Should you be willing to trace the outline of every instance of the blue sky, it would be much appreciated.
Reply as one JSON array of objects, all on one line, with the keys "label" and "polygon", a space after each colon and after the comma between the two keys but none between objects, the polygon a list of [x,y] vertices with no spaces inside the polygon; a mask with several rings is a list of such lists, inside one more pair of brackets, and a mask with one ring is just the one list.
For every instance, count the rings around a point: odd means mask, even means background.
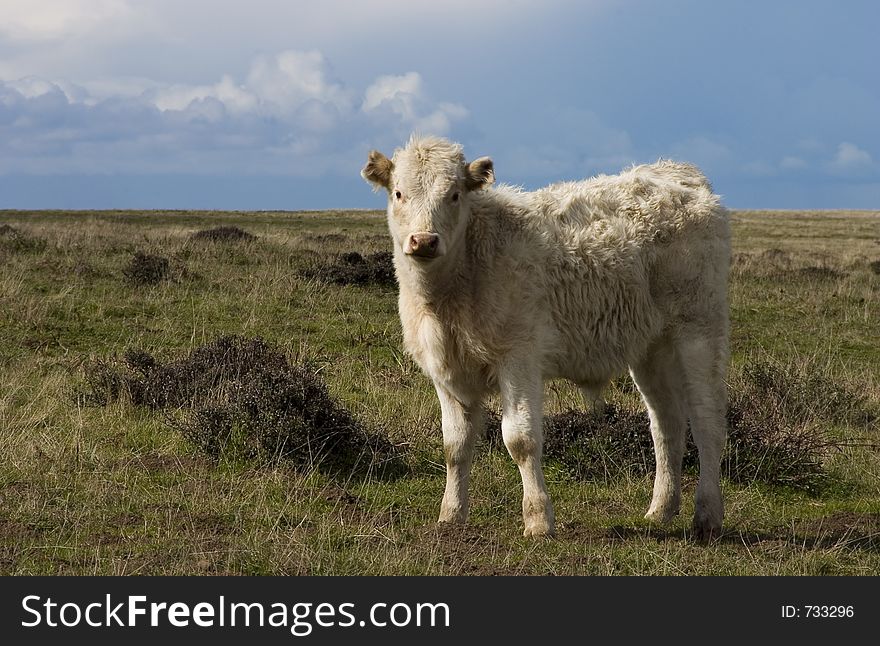
[{"label": "blue sky", "polygon": [[468,157],[493,156],[499,181],[535,188],[549,182],[617,171],[632,163],[671,157],[700,164],[729,206],[744,208],[880,208],[880,77],[876,36],[880,6],[873,2],[834,1],[558,0],[446,0],[442,3],[405,0],[290,2],[263,0],[3,0],[0,4],[0,208],[180,208],[255,209],[382,208],[384,202],[357,175],[371,147],[390,153],[414,131],[444,135],[463,143]]}]

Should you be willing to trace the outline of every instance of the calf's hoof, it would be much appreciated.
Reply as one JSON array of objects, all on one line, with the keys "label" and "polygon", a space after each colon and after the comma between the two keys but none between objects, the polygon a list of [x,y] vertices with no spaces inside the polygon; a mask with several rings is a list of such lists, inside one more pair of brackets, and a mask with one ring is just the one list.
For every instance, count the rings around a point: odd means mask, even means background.
[{"label": "calf's hoof", "polygon": [[441,502],[438,522],[445,523],[464,524],[467,520],[469,508],[468,501],[452,496],[446,495]]},{"label": "calf's hoof", "polygon": [[555,518],[551,507],[545,511],[529,514],[524,517],[525,528],[523,535],[526,537],[552,537],[555,533]]},{"label": "calf's hoof", "polygon": [[660,524],[669,524],[679,513],[679,507],[675,505],[661,506],[656,507],[652,505],[644,516],[645,519],[653,523]]},{"label": "calf's hoof", "polygon": [[546,537],[554,535],[555,531],[555,516],[553,506],[549,499],[546,495],[532,497],[525,497],[523,501],[523,517],[525,529],[523,535],[527,537],[532,536],[537,536]]},{"label": "calf's hoof", "polygon": [[722,519],[720,514],[711,514],[698,511],[694,517],[692,524],[692,531],[694,539],[699,542],[707,543],[720,537],[722,529]]},{"label": "calf's hoof", "polygon": [[460,524],[465,524],[467,521],[467,512],[441,510],[437,523]]},{"label": "calf's hoof", "polygon": [[543,537],[548,538],[555,535],[555,528],[553,523],[548,523],[533,523],[529,525],[526,525],[523,535],[526,537]]}]

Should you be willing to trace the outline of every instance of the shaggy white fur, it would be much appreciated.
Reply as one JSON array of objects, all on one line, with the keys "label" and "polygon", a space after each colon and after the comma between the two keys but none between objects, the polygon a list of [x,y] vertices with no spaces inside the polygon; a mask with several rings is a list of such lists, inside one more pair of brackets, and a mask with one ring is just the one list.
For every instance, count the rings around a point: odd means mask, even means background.
[{"label": "shaggy white fur", "polygon": [[361,174],[376,187],[389,191],[388,224],[394,243],[394,263],[400,287],[399,307],[406,348],[434,383],[440,400],[448,479],[440,513],[440,521],[465,522],[468,509],[468,484],[474,444],[482,428],[482,401],[489,392],[501,391],[503,439],[522,476],[525,535],[547,535],[554,531],[554,515],[541,468],[543,380],[562,376],[579,385],[589,406],[600,405],[602,387],[628,367],[649,410],[657,464],[654,493],[646,518],[665,523],[679,512],[682,463],[688,420],[701,458],[693,529],[700,539],[719,533],[724,513],[719,483],[721,454],[726,438],[726,368],[728,360],[727,281],[730,251],[729,217],[705,177],[692,165],[666,161],[634,167],[618,175],[557,184],[530,193],[510,186],[490,187],[495,175],[488,157],[466,164],[461,146],[442,139],[414,137],[389,160],[374,150]]}]

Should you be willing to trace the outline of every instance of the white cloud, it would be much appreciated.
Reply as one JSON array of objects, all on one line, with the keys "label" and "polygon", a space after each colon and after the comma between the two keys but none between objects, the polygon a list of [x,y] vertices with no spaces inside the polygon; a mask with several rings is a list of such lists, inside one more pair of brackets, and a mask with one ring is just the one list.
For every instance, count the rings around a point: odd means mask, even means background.
[{"label": "white cloud", "polygon": [[328,61],[320,52],[287,50],[276,55],[255,57],[244,76],[224,75],[214,83],[169,84],[147,79],[124,79],[118,83],[99,82],[82,86],[31,77],[0,83],[0,173],[63,173],[168,172],[293,174],[312,177],[325,172],[350,173],[368,148],[386,143],[389,136],[397,143],[413,129],[448,135],[453,123],[467,118],[468,111],[458,103],[432,101],[422,77],[414,72],[399,76],[381,76],[361,92],[333,77]]},{"label": "white cloud", "polygon": [[41,78],[31,77],[26,77],[6,83],[9,87],[17,91],[26,98],[32,98],[41,96],[57,89],[59,87]]},{"label": "white cloud", "polygon": [[839,145],[836,153],[830,165],[833,170],[842,172],[851,171],[860,171],[869,168],[874,164],[871,155],[854,144],[847,142],[842,142]]},{"label": "white cloud", "polygon": [[30,76],[11,81],[5,83],[6,86],[16,91],[26,98],[30,99],[44,96],[59,92],[63,94],[70,103],[83,103],[89,100],[89,95],[86,89],[70,83],[62,82],[52,82],[36,77]]},{"label": "white cloud", "polygon": [[312,104],[306,111],[309,122],[315,127],[326,128],[331,124],[314,103],[330,105],[329,112],[350,110],[352,102],[349,91],[340,83],[330,79],[329,66],[321,53],[316,51],[302,52],[289,49],[272,57],[260,56],[253,61],[246,79],[239,84],[227,73],[217,83],[206,85],[191,85],[177,84],[156,88],[146,94],[160,110],[186,110],[192,103],[212,99],[219,102],[232,114],[257,113],[282,119],[294,119],[298,109],[307,104]]},{"label": "white cloud", "polygon": [[13,41],[23,42],[34,41],[41,42],[65,38],[85,36],[112,23],[117,23],[132,19],[135,13],[130,2],[123,0],[4,0],[0,5],[0,34]]},{"label": "white cloud", "polygon": [[[444,51],[460,60],[470,60],[464,43],[484,43],[496,34],[508,34],[553,10],[562,11],[571,0],[486,0],[476,4],[468,0],[452,0],[442,3],[416,3],[406,0],[376,0],[369,2],[330,0],[315,3],[269,0],[43,0],[0,0],[0,78],[15,78],[27,75],[68,79],[83,85],[98,77],[108,80],[125,76],[159,79],[166,83],[195,83],[230,73],[240,80],[245,70],[239,66],[258,52],[317,49],[336,61],[357,60],[376,63],[380,70],[396,69],[397,51],[420,51],[423,56],[411,65],[422,71],[428,68],[435,52]],[[593,5],[608,0],[590,0]]]},{"label": "white cloud", "polygon": [[406,74],[397,76],[381,76],[371,85],[367,88],[362,106],[363,111],[374,110],[385,104],[405,119],[412,118],[414,112],[413,105],[414,100],[422,91],[422,83],[420,75],[414,71]]},{"label": "white cloud", "polygon": [[234,113],[241,113],[253,110],[258,102],[257,97],[246,89],[236,84],[230,76],[224,75],[217,84],[196,86],[174,85],[157,89],[148,94],[152,102],[161,110],[185,110],[191,103],[207,99],[214,99],[222,104],[225,108]]},{"label": "white cloud", "polygon": [[782,170],[791,171],[799,170],[807,168],[808,164],[803,158],[796,156],[784,156],[779,165]]},{"label": "white cloud", "polygon": [[392,115],[397,123],[397,131],[413,130],[428,134],[444,135],[450,131],[453,121],[464,119],[469,115],[466,107],[453,103],[439,103],[435,109],[431,109],[431,105],[425,92],[421,76],[414,71],[406,74],[381,76],[366,89],[361,107],[362,112],[373,115]]},{"label": "white cloud", "polygon": [[341,109],[347,109],[351,103],[348,91],[339,83],[329,79],[329,66],[321,53],[317,51],[300,52],[291,50],[283,52],[272,58],[260,57],[254,62],[248,75],[246,86],[256,93],[264,103],[275,106],[282,110],[298,107],[307,101],[314,100],[330,103]]}]

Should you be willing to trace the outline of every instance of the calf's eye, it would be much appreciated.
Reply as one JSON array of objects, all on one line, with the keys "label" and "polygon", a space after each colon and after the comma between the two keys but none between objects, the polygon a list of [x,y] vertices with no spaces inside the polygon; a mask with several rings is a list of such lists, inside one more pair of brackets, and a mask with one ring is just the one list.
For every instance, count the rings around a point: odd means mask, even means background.
[{"label": "calf's eye", "polygon": [[453,194],[451,198],[453,202],[457,202],[459,199],[459,193],[457,192]]},{"label": "calf's eye", "polygon": [[402,194],[401,193],[398,189],[396,192],[395,190],[395,197],[398,201],[399,200],[402,198]]}]

